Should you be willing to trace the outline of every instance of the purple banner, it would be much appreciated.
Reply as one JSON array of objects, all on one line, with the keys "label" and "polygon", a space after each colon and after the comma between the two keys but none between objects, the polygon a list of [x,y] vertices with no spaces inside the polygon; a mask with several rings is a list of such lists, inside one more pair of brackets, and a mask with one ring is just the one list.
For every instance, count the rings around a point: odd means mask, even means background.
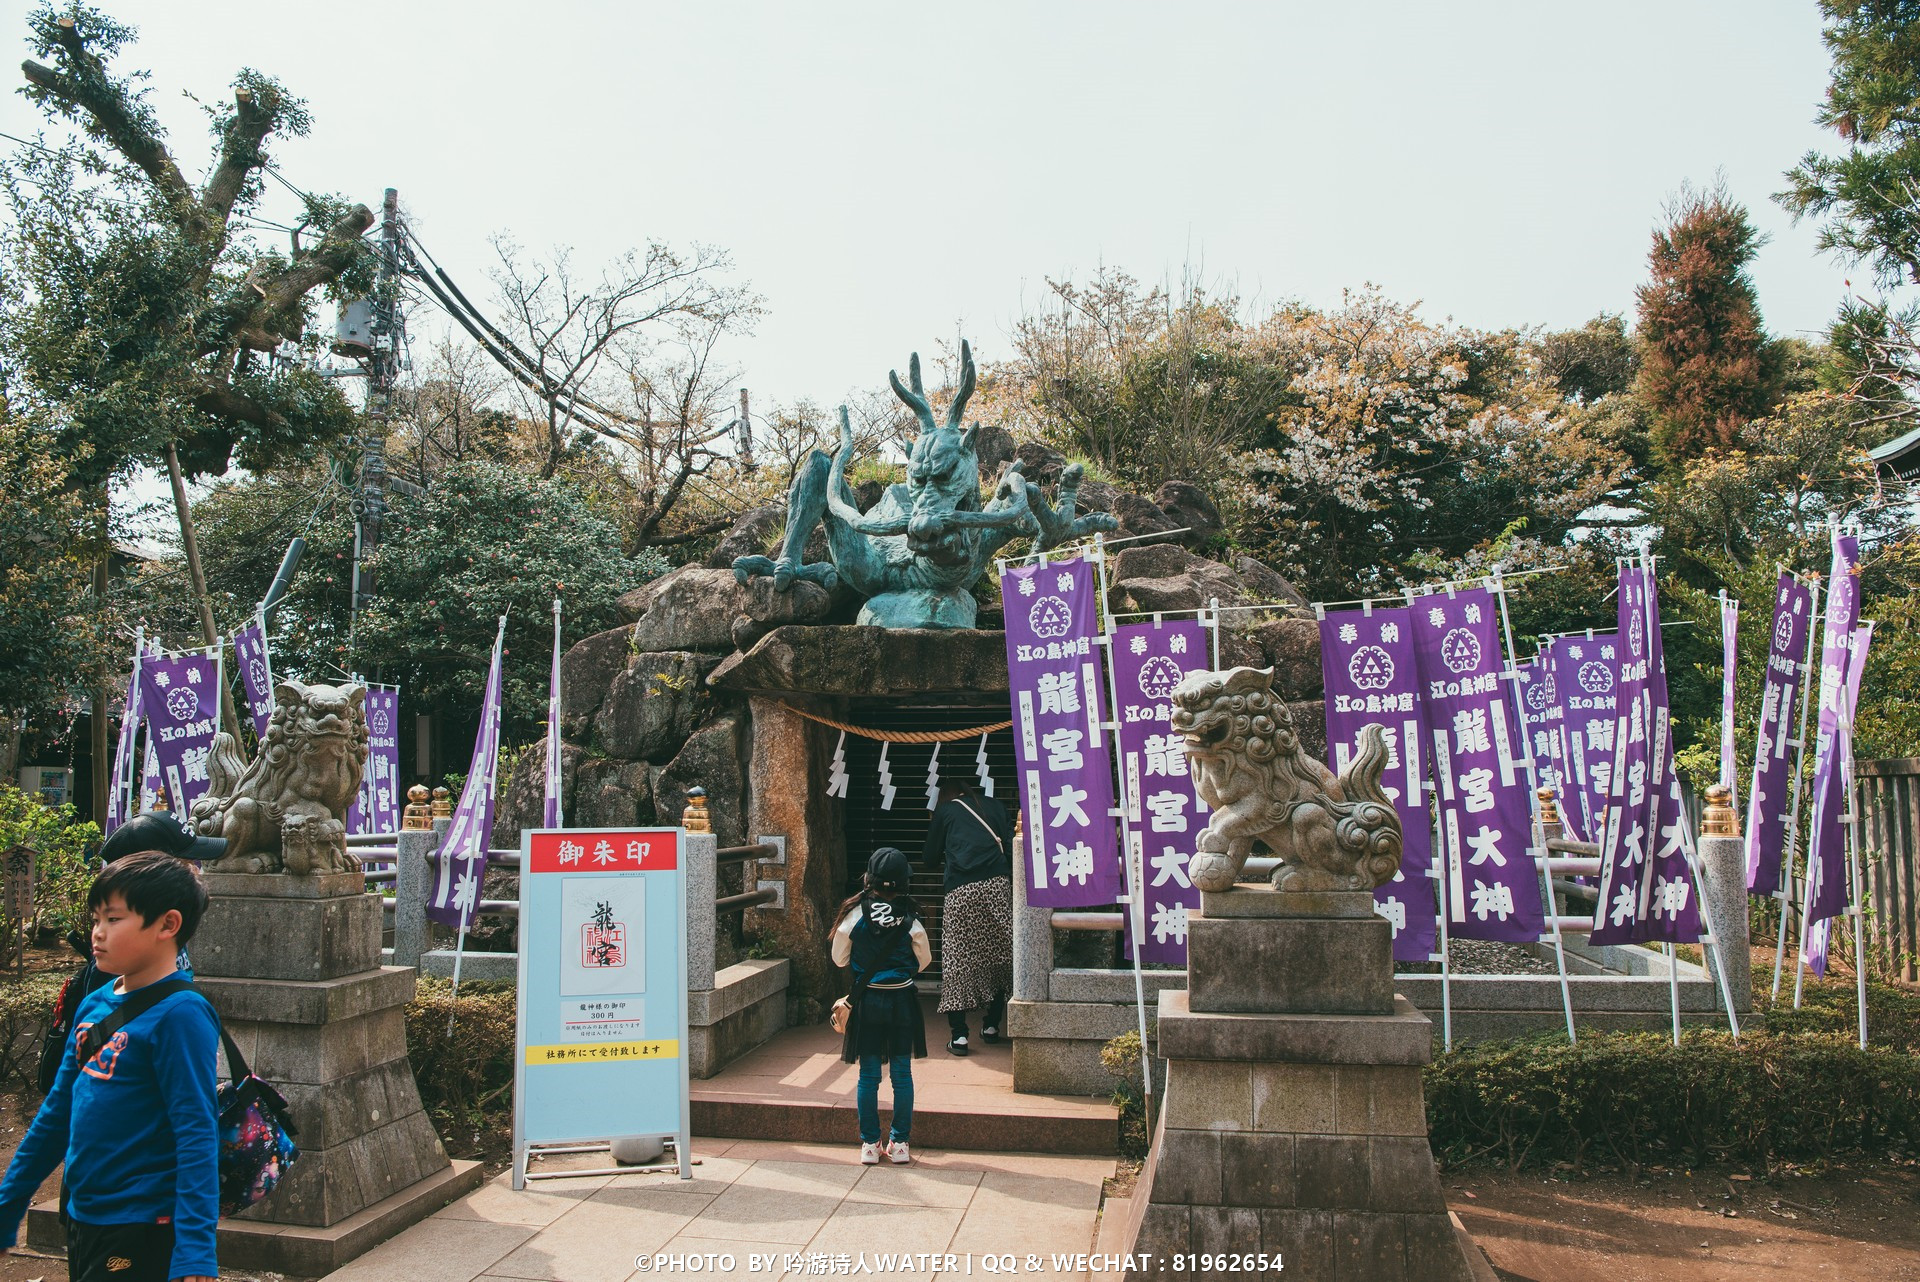
[{"label": "purple banner", "polygon": [[1845,810],[1839,731],[1842,695],[1849,673],[1851,644],[1859,616],[1858,541],[1851,536],[1835,536],[1823,636],[1811,824],[1807,854],[1807,895],[1805,919],[1809,924],[1844,912],[1850,898],[1845,872],[1843,814]]},{"label": "purple banner", "polygon": [[1774,895],[1782,888],[1782,867],[1787,845],[1788,811],[1795,769],[1789,763],[1789,741],[1805,672],[1807,643],[1812,613],[1810,589],[1784,570],[1778,578],[1749,800],[1746,840],[1748,890],[1757,895]]},{"label": "purple banner", "polygon": [[1345,768],[1355,754],[1362,729],[1371,724],[1383,726],[1389,757],[1381,785],[1394,804],[1402,827],[1403,857],[1395,878],[1375,889],[1376,911],[1393,925],[1393,954],[1396,961],[1428,961],[1436,957],[1437,923],[1431,819],[1423,790],[1425,771],[1417,699],[1419,680],[1414,656],[1412,614],[1406,607],[1328,614],[1319,622],[1329,751],[1336,774]]},{"label": "purple banner", "polygon": [[1648,789],[1652,718],[1647,637],[1648,576],[1641,565],[1625,561],[1619,566],[1618,605],[1619,662],[1615,686],[1616,712],[1605,800],[1598,902],[1590,943],[1604,945],[1631,943],[1643,937],[1642,883],[1645,879],[1651,812]]},{"label": "purple banner", "polygon": [[[1841,762],[1845,793],[1850,798],[1854,796],[1852,768],[1852,739],[1862,677],[1874,627],[1871,621],[1854,629],[1851,635],[1851,659],[1846,685],[1846,700],[1837,732],[1839,743],[1835,754]],[[1817,921],[1809,933],[1808,964],[1816,976],[1825,976],[1833,918],[1827,917]],[[1851,892],[1851,873],[1847,881]],[[1855,860],[1860,857],[1856,849]]]},{"label": "purple banner", "polygon": [[1593,843],[1600,840],[1611,772],[1617,711],[1618,633],[1559,638],[1550,655],[1556,713],[1561,729],[1567,789],[1560,813],[1570,835]]},{"label": "purple banner", "polygon": [[543,792],[543,827],[551,830],[561,827],[562,758],[561,753],[561,710],[562,696],[561,673],[562,656],[561,635],[561,602],[557,597],[553,603],[554,625],[554,639],[552,651]]},{"label": "purple banner", "polygon": [[1556,721],[1555,685],[1550,652],[1544,647],[1535,658],[1518,664],[1512,692],[1517,721],[1524,729],[1534,762],[1539,787],[1552,788],[1556,800],[1564,797],[1563,754],[1559,749]]},{"label": "purple banner", "polygon": [[258,617],[234,635],[233,640],[236,662],[241,674],[251,718],[257,741],[264,741],[273,706],[273,683],[270,658],[263,619]]},{"label": "purple banner", "polygon": [[103,835],[109,835],[131,817],[132,777],[135,766],[141,705],[140,692],[141,652],[137,646],[125,697],[111,774],[107,816],[103,828]]},{"label": "purple banner", "polygon": [[1136,868],[1143,869],[1140,930],[1142,961],[1186,964],[1187,911],[1199,907],[1200,892],[1193,888],[1187,867],[1206,819],[1180,739],[1168,729],[1171,690],[1185,674],[1209,668],[1206,630],[1197,621],[1185,620],[1121,626],[1114,633],[1115,708],[1118,721],[1124,788]]},{"label": "purple banner", "polygon": [[401,791],[398,784],[399,692],[398,687],[368,686],[365,702],[369,751],[358,794],[349,807],[347,825],[349,834],[396,833],[400,827]]},{"label": "purple banner", "polygon": [[144,813],[165,807],[170,809],[173,803],[166,795],[158,759],[150,733],[145,745],[138,812]]},{"label": "purple banner", "polygon": [[503,616],[493,650],[473,753],[458,804],[441,847],[434,886],[425,909],[429,919],[464,930],[479,900],[494,813],[501,713],[501,671],[505,621]]},{"label": "purple banner", "polygon": [[1001,576],[1012,708],[1028,861],[1027,903],[1034,906],[1075,907],[1111,904],[1122,894],[1123,879],[1113,807],[1113,787],[1109,747],[1102,728],[1102,661],[1092,641],[1099,631],[1098,572],[1090,562],[1079,559],[1008,567]]},{"label": "purple banner", "polygon": [[1696,942],[1705,934],[1699,901],[1696,851],[1673,758],[1671,719],[1656,579],[1650,571],[1646,579],[1647,637],[1651,661],[1648,677],[1654,732],[1651,752],[1653,817],[1649,840],[1653,843],[1647,874],[1641,886],[1643,938],[1674,942]]},{"label": "purple banner", "polygon": [[1438,791],[1444,867],[1444,901],[1450,936],[1531,943],[1539,939],[1544,923],[1539,873],[1531,852],[1531,800],[1509,698],[1502,688],[1505,663],[1499,639],[1496,598],[1484,589],[1468,589],[1451,596],[1436,594],[1416,599],[1412,610],[1414,651],[1421,688],[1422,727],[1433,746],[1433,771]]},{"label": "purple banner", "polygon": [[221,667],[217,655],[201,653],[150,656],[141,666],[141,703],[172,812],[183,819],[208,788],[207,757],[219,724]]},{"label": "purple banner", "polygon": [[1720,782],[1729,789],[1729,803],[1738,809],[1736,744],[1735,740],[1737,649],[1739,603],[1727,597],[1723,588],[1720,594],[1720,609],[1723,659]]}]

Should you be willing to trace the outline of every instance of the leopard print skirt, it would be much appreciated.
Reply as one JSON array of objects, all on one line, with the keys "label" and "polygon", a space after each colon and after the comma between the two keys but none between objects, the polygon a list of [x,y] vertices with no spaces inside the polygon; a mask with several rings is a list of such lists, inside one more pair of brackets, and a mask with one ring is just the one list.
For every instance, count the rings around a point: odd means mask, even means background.
[{"label": "leopard print skirt", "polygon": [[1010,996],[1012,985],[1012,885],[1009,877],[1002,876],[964,885],[944,895],[941,925],[941,987],[938,1008],[939,1012],[968,1011]]}]

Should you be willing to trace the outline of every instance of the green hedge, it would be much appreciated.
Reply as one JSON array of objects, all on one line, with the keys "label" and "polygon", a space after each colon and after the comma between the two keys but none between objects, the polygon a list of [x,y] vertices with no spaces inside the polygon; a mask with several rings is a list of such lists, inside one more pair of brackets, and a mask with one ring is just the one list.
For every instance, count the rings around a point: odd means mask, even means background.
[{"label": "green hedge", "polygon": [[51,1020],[53,1003],[67,975],[63,972],[55,974],[34,974],[18,980],[9,974],[0,979],[0,1093],[21,1095],[31,1100],[39,1097],[35,1084],[43,1038]]},{"label": "green hedge", "polygon": [[445,1135],[455,1125],[482,1131],[507,1124],[510,1118],[516,1019],[513,985],[464,981],[456,1003],[450,981],[422,975],[406,1012],[408,1053],[424,1105]]},{"label": "green hedge", "polygon": [[1426,1072],[1427,1111],[1435,1155],[1452,1166],[1493,1159],[1507,1164],[1698,1165],[1721,1159],[1758,1166],[1911,1148],[1920,1138],[1920,1063],[1903,1050],[1877,1045],[1863,1051],[1841,1032],[1749,1033],[1737,1041],[1723,1032],[1693,1031],[1678,1044],[1659,1034],[1585,1034],[1574,1046],[1554,1037],[1466,1046],[1437,1059]]}]

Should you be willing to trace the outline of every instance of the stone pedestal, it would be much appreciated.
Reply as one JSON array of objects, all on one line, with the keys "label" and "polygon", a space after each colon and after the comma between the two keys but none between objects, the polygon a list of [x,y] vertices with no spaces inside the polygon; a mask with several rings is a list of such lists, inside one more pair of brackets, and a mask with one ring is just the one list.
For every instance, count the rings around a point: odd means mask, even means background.
[{"label": "stone pedestal", "polygon": [[1698,841],[1704,885],[1703,907],[1713,928],[1716,945],[1713,955],[1707,959],[1712,968],[1722,967],[1736,1012],[1744,1014],[1751,1010],[1752,988],[1750,934],[1750,903],[1746,888],[1746,859],[1744,838],[1732,836],[1702,836]]},{"label": "stone pedestal", "polygon": [[206,875],[211,904],[189,948],[198,986],[211,1001],[253,1072],[278,1088],[289,1104],[301,1154],[273,1194],[238,1217],[220,1221],[218,1249],[222,1266],[321,1276],[479,1185],[485,1173],[479,1163],[450,1163],[420,1099],[407,1054],[404,1008],[414,992],[414,969],[380,966],[381,906],[358,872],[319,877]]},{"label": "stone pedestal", "polygon": [[1431,1058],[1431,1022],[1392,990],[1390,927],[1373,913],[1371,894],[1291,895],[1250,887],[1205,896],[1189,923],[1189,989],[1159,994],[1158,1050],[1168,1063],[1168,1080],[1153,1145],[1132,1204],[1131,1252],[1156,1264],[1135,1276],[1215,1276],[1197,1267],[1174,1270],[1175,1255],[1281,1254],[1287,1274],[1332,1282],[1470,1282],[1469,1252],[1448,1215],[1427,1138],[1420,1070]]}]

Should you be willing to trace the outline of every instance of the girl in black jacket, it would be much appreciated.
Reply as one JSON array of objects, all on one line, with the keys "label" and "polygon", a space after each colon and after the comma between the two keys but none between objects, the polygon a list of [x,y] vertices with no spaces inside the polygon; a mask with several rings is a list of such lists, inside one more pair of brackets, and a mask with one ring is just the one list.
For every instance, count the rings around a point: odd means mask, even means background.
[{"label": "girl in black jacket", "polygon": [[[856,1100],[861,1142],[861,1163],[876,1164],[884,1151],[896,1165],[910,1163],[909,1137],[913,1105],[912,1059],[927,1055],[924,1024],[915,978],[931,962],[931,946],[916,903],[907,892],[911,869],[903,852],[891,847],[877,849],[869,860],[863,891],[842,904],[831,947],[834,964],[851,968],[850,1014],[843,1042],[843,1060],[860,1064]],[[882,1149],[878,1108],[878,1091],[883,1057],[890,1070],[893,1104],[890,1143]]]}]

